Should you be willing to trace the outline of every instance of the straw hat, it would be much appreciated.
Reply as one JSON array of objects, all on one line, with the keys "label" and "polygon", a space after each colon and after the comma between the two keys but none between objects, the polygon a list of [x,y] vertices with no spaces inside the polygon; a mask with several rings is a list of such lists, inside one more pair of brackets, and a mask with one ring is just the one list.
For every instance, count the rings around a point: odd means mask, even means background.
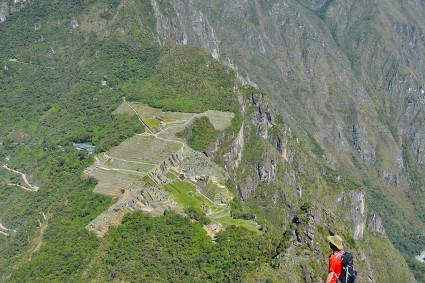
[{"label": "straw hat", "polygon": [[340,236],[335,234],[334,236],[328,236],[327,238],[330,243],[331,243],[340,250],[342,250],[344,248],[343,244],[343,240]]}]

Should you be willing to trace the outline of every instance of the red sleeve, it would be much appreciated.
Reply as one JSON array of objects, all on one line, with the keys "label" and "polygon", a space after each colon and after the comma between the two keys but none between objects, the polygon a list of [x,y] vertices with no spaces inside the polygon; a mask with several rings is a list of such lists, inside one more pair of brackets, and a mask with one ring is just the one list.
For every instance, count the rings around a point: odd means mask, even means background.
[{"label": "red sleeve", "polygon": [[329,259],[329,272],[335,272],[338,277],[341,273],[342,266],[341,259],[339,257],[332,255]]},{"label": "red sleeve", "polygon": [[338,273],[340,272],[341,266],[340,258],[332,255],[329,260],[329,272],[333,272]]}]

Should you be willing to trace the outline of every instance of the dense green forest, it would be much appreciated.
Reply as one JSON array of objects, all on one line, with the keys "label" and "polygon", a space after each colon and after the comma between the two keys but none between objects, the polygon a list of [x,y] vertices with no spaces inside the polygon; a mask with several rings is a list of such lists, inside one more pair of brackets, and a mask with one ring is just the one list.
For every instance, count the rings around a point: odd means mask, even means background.
[{"label": "dense green forest", "polygon": [[110,233],[111,246],[101,248],[105,256],[103,260],[93,263],[90,269],[91,274],[87,277],[103,281],[117,281],[184,282],[232,282],[241,281],[263,263],[271,263],[273,256],[279,255],[279,237],[273,239],[268,235],[257,236],[243,228],[231,227],[217,236],[216,243],[212,243],[210,238],[200,224],[192,223],[189,219],[170,212],[161,217],[151,217],[138,212],[126,217],[121,226]]}]

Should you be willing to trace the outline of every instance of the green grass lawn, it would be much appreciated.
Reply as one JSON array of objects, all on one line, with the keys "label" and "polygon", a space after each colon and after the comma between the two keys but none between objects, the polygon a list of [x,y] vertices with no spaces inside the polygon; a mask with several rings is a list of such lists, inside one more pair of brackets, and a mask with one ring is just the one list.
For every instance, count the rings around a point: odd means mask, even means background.
[{"label": "green grass lawn", "polygon": [[198,208],[200,209],[204,203],[205,203],[209,202],[195,191],[197,190],[192,190],[188,191],[183,187],[173,184],[169,184],[165,185],[165,187],[171,194],[177,202],[183,206],[188,206]]},{"label": "green grass lawn", "polygon": [[233,225],[239,227],[243,227],[258,234],[261,234],[261,231],[259,229],[259,225],[255,223],[255,222],[251,220],[235,219],[229,216],[225,216],[218,219],[213,219],[221,223],[223,227],[227,227]]},{"label": "green grass lawn", "polygon": [[145,175],[147,176],[144,176],[142,180],[145,182],[145,186],[152,186],[152,187],[156,186],[156,185],[149,176]]}]

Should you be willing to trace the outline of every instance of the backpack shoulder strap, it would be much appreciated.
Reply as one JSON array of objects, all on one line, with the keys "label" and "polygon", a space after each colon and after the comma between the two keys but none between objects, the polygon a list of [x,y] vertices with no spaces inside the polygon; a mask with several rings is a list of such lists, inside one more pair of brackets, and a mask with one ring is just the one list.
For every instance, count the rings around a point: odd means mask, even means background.
[{"label": "backpack shoulder strap", "polygon": [[344,254],[344,251],[342,254],[337,253],[337,254],[333,253],[329,256],[331,257],[334,256],[342,259],[342,258]]}]

